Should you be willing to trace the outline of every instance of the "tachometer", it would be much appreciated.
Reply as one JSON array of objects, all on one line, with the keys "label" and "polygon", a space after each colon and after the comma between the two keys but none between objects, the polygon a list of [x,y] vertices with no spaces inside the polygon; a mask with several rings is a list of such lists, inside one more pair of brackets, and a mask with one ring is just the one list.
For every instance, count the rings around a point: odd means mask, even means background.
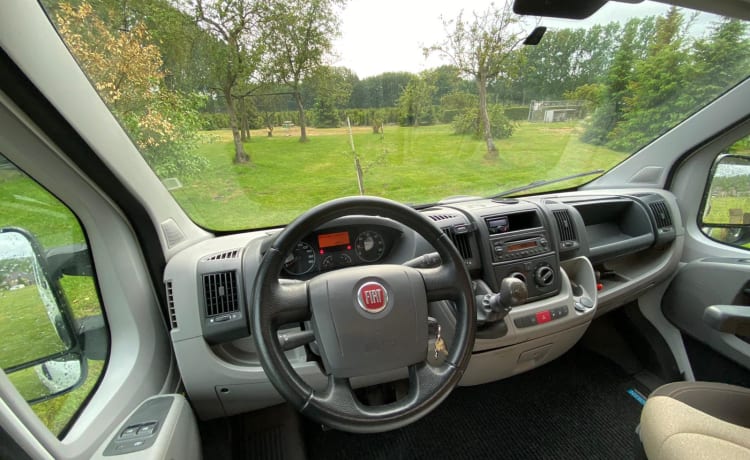
[{"label": "tachometer", "polygon": [[288,253],[284,263],[284,270],[291,275],[302,275],[308,273],[315,267],[316,255],[314,250],[311,245],[305,242],[298,242],[294,249]]},{"label": "tachometer", "polygon": [[366,262],[374,262],[379,260],[383,257],[385,250],[385,242],[383,236],[378,232],[369,230],[371,231],[364,231],[357,236],[355,243],[355,250],[360,259]]}]

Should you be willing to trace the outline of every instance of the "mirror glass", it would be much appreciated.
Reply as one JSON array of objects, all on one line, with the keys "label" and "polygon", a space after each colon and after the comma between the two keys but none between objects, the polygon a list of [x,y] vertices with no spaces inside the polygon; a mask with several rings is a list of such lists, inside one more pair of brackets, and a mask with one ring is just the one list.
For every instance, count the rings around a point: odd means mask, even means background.
[{"label": "mirror glass", "polygon": [[42,401],[69,391],[77,387],[85,380],[86,374],[85,362],[78,353],[70,353],[54,360],[50,360],[30,367],[26,367],[11,373],[8,376],[10,380],[26,400],[31,403]]},{"label": "mirror glass", "polygon": [[51,286],[46,277],[40,257],[30,238],[18,231],[4,229],[0,235],[0,338],[0,366],[7,372],[12,371],[18,366],[65,353],[70,349],[72,341]]},{"label": "mirror glass", "polygon": [[[703,220],[704,225],[735,225],[739,226],[750,225],[750,157],[730,155],[722,158],[717,163],[704,209]],[[737,230],[725,229],[735,232]]]}]

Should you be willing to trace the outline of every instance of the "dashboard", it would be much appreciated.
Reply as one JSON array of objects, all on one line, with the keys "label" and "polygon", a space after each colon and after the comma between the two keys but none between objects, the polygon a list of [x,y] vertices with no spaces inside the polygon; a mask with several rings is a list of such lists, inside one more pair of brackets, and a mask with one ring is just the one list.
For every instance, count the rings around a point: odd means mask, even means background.
[{"label": "dashboard", "polygon": [[[668,191],[653,189],[629,189],[600,192],[576,192],[496,200],[475,198],[447,201],[419,211],[450,239],[471,277],[479,311],[474,354],[460,384],[473,385],[505,378],[551,361],[575,345],[595,317],[622,306],[674,272],[680,257],[684,232],[677,202]],[[279,230],[269,230],[223,236],[197,244],[171,258],[164,273],[170,311],[172,342],[186,389],[200,418],[207,419],[245,412],[282,402],[260,365],[250,333],[247,314],[258,266]],[[354,216],[340,218],[309,231],[286,256],[280,279],[289,284],[347,268],[381,264],[404,264],[416,267],[430,267],[440,262],[433,249],[418,233],[382,216]],[[523,281],[529,294],[523,304],[514,306],[506,316],[494,321],[486,309],[486,298],[498,292],[506,277]],[[313,387],[325,387],[326,378],[312,344],[287,351],[287,357],[296,372]],[[450,343],[454,318],[451,301],[438,301],[429,305],[429,315],[443,327],[445,340]],[[385,375],[371,375],[351,379],[355,388],[402,378],[398,372]],[[291,332],[306,328],[305,324],[288,325]]]}]

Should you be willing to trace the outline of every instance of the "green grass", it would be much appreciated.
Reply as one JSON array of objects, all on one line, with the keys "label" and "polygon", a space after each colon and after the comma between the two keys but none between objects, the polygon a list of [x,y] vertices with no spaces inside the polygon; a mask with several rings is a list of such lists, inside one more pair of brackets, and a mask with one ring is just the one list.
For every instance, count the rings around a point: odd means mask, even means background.
[{"label": "green grass", "polygon": [[[365,193],[414,204],[433,202],[454,195],[470,195],[484,196],[541,179],[558,177],[599,168],[607,169],[625,158],[624,154],[579,142],[576,124],[537,124],[522,122],[511,138],[497,141],[500,158],[494,161],[485,160],[485,143],[467,136],[453,135],[448,125],[413,128],[387,126],[384,138],[362,129],[354,134],[355,146],[365,168]],[[177,200],[196,222],[207,228],[229,230],[263,227],[288,223],[310,207],[336,197],[359,194],[348,136],[344,130],[317,130],[306,144],[300,144],[296,136],[255,136],[245,146],[252,158],[252,164],[232,164],[233,150],[228,132],[214,132],[214,141],[203,144],[197,152],[209,161],[209,167],[200,177],[184,181],[184,187],[173,192]],[[560,188],[584,182],[590,177],[546,188]]]}]

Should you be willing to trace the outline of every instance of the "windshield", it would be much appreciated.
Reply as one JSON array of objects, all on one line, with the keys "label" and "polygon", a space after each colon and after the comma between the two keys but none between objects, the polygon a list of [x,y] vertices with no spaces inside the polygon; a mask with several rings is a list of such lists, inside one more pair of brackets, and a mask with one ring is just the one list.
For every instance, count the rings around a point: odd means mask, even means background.
[{"label": "windshield", "polygon": [[[198,225],[215,230],[234,230],[283,225],[313,206],[333,198],[362,194],[381,196],[417,206],[456,196],[493,196],[518,187],[528,193],[575,187],[595,178],[634,153],[748,76],[750,53],[747,22],[656,4],[609,4],[584,21],[530,18],[513,15],[511,5],[478,1],[345,2],[341,0],[172,0],[41,0],[60,35],[144,157],[183,208]],[[548,29],[538,44],[525,44],[532,31],[541,25]]]}]

